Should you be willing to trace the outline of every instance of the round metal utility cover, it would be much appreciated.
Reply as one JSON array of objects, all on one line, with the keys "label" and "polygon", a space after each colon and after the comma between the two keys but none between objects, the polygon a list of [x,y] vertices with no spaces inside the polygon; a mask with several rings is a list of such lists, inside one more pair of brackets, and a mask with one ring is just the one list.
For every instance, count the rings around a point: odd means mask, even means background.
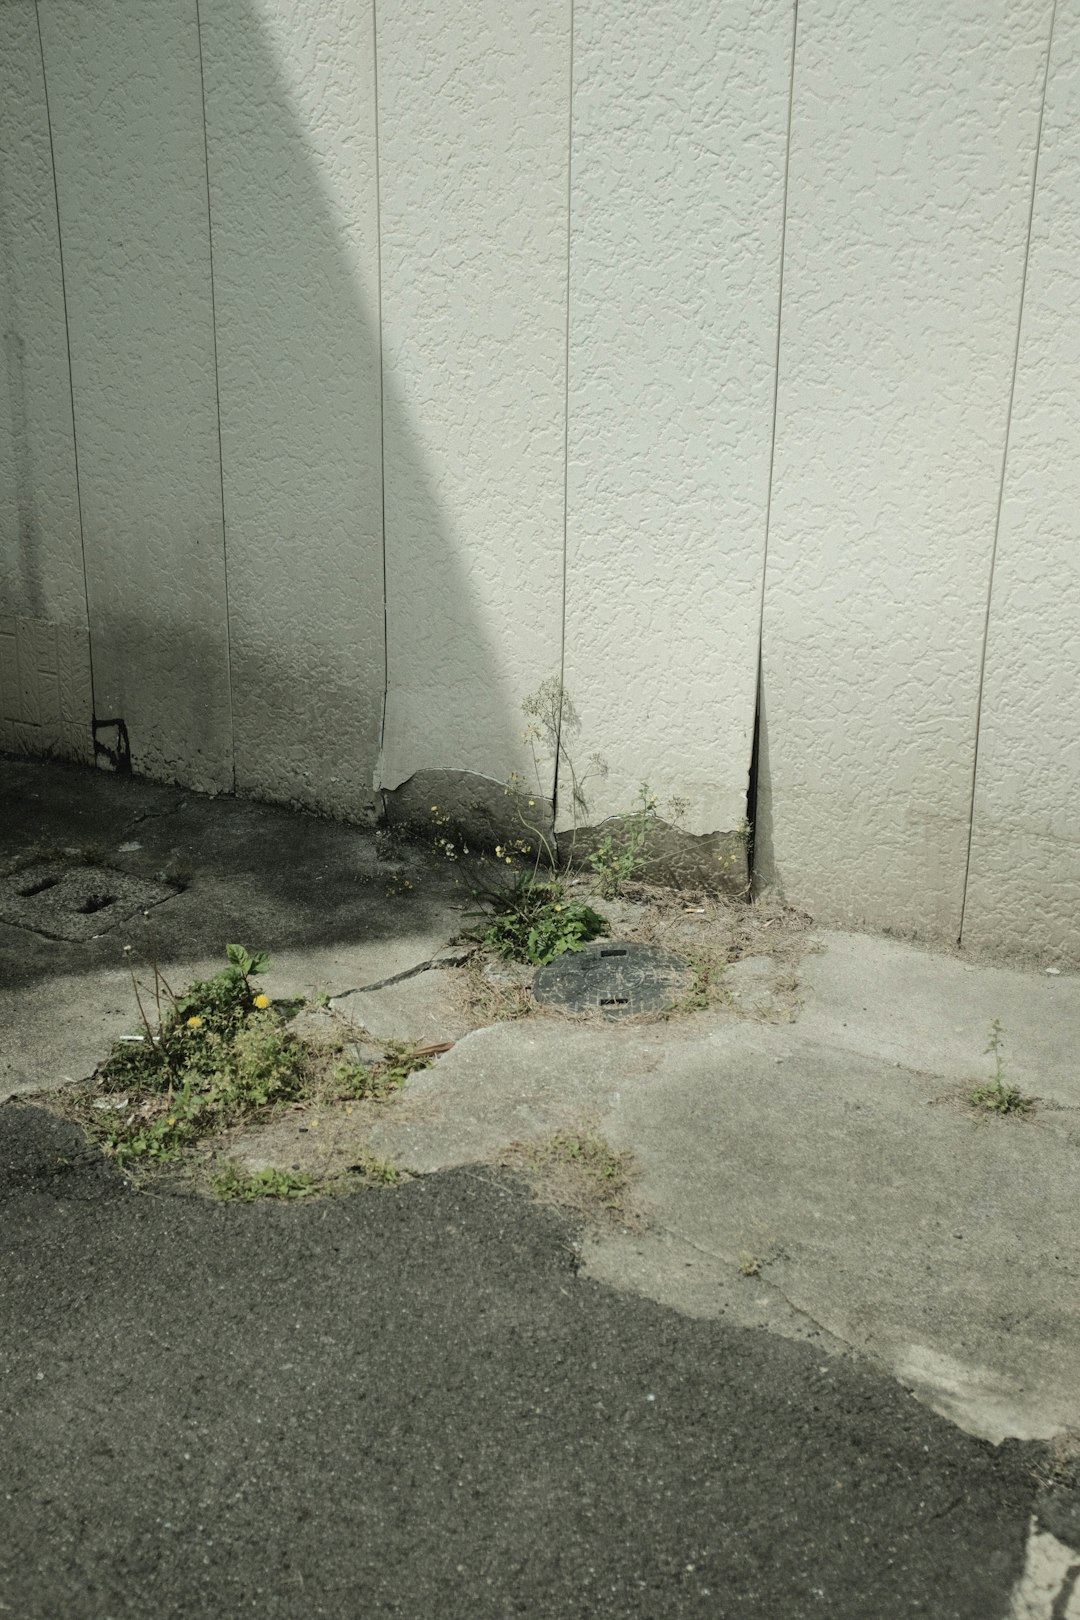
[{"label": "round metal utility cover", "polygon": [[684,961],[671,953],[647,944],[598,940],[578,952],[565,954],[538,970],[531,984],[535,1000],[573,1012],[597,1012],[611,1018],[661,1010],[676,1000],[688,981],[688,970]]}]

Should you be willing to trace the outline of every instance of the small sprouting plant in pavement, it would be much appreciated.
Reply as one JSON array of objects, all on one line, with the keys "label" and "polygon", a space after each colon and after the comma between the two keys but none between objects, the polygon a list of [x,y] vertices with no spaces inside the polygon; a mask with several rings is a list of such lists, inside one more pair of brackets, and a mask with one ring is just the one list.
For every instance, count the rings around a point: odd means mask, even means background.
[{"label": "small sprouting plant in pavement", "polygon": [[1035,1099],[1024,1095],[1017,1086],[1006,1081],[1003,1054],[1004,1040],[1001,1022],[996,1017],[991,1024],[989,1040],[985,1052],[992,1055],[994,1060],[994,1073],[991,1079],[973,1088],[969,1095],[969,1104],[979,1109],[1001,1115],[1022,1115],[1030,1113],[1033,1109]]},{"label": "small sprouting plant in pavement", "polygon": [[388,1044],[381,1062],[366,1064],[360,1061],[344,1060],[334,1070],[334,1096],[341,1099],[383,1101],[403,1087],[411,1074],[430,1066],[433,1061],[432,1050],[418,1050],[405,1043],[393,1042]]},{"label": "small sprouting plant in pavement", "polygon": [[250,1202],[263,1198],[294,1199],[306,1196],[315,1189],[315,1181],[310,1175],[270,1167],[246,1176],[234,1164],[228,1164],[212,1181],[212,1192],[219,1200],[238,1200]]},{"label": "small sprouting plant in pavement", "polygon": [[360,1153],[356,1161],[350,1168],[351,1172],[368,1185],[392,1186],[402,1180],[402,1173],[398,1166],[389,1158],[379,1157],[365,1147]]}]

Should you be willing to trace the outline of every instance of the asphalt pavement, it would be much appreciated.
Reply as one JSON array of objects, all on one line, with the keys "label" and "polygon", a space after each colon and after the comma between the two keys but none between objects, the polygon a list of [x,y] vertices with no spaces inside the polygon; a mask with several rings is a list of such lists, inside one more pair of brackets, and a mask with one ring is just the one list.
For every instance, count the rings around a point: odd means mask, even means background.
[{"label": "asphalt pavement", "polygon": [[999,1619],[1009,1613],[1035,1501],[1031,1445],[975,1439],[919,1403],[891,1378],[854,1358],[721,1319],[702,1320],[579,1275],[580,1234],[505,1173],[478,1166],[419,1176],[400,1186],[290,1204],[221,1205],[195,1197],[135,1190],[65,1122],[15,1100],[0,1108],[0,1613],[22,1620],[217,1620],[397,1615],[416,1620],[731,1617],[747,1620]]}]

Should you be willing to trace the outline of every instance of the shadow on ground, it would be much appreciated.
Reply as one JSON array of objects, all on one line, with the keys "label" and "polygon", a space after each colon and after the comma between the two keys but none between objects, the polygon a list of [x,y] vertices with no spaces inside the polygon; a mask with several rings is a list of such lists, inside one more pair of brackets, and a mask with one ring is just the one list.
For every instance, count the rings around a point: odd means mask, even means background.
[{"label": "shadow on ground", "polygon": [[[150,914],[161,949],[175,958],[219,953],[227,930],[245,933],[266,949],[422,935],[443,924],[446,907],[462,902],[450,869],[440,883],[437,868],[414,893],[402,887],[402,860],[380,861],[374,833],[338,822],[231,796],[210,797],[142,780],[56,764],[5,760],[0,763],[0,871],[35,851],[84,853],[106,868],[177,884],[178,895]],[[55,971],[62,950],[64,973],[94,970],[130,940],[139,948],[141,930],[114,924],[102,913],[102,933],[80,953],[65,942],[60,950],[25,931],[3,951],[5,979],[16,985]]]},{"label": "shadow on ground", "polygon": [[36,1109],[12,1102],[0,1109],[0,1333],[6,1352],[0,1431],[7,1502],[0,1560],[0,1602],[24,1620],[225,1615],[404,1616],[648,1617],[884,1619],[920,1613],[948,1620],[1002,1617],[1021,1566],[1034,1489],[1023,1446],[994,1447],[965,1435],[859,1363],[728,1323],[699,1321],[577,1276],[578,1233],[503,1174],[469,1169],[416,1179],[407,1186],[297,1206],[238,1206],[134,1192],[70,1128]]}]

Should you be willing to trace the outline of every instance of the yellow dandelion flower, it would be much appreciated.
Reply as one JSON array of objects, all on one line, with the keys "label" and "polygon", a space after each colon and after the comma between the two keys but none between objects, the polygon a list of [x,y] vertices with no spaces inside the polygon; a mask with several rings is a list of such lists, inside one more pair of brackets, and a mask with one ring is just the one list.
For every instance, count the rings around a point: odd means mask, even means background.
[{"label": "yellow dandelion flower", "polygon": [[188,1018],[187,1023],[187,1027],[194,1029],[201,1027],[203,1023],[202,1016],[195,1015]]},{"label": "yellow dandelion flower", "polygon": [[254,1006],[260,1010],[264,1010],[270,1006],[270,998],[264,993],[260,993],[254,999]]}]

